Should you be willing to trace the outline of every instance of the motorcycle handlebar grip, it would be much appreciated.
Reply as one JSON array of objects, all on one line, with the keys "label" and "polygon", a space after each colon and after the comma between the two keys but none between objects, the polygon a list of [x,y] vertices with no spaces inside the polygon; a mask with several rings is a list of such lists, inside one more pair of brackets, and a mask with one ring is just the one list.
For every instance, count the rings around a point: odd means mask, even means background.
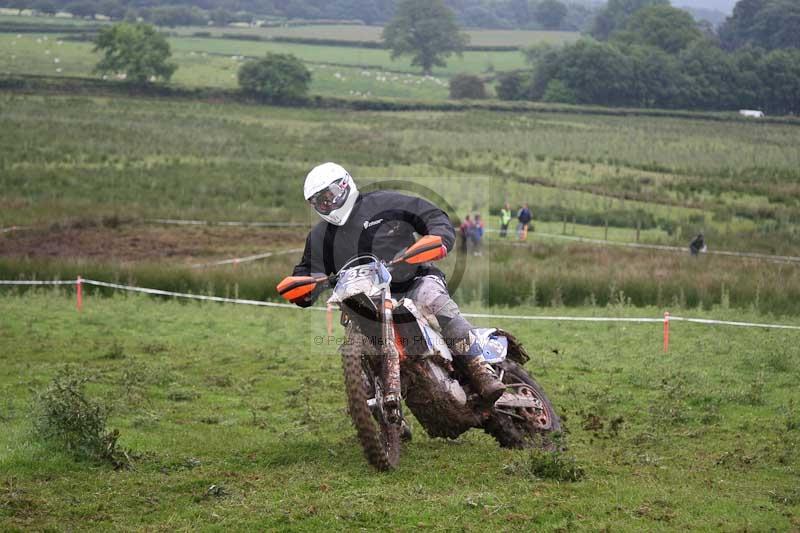
[{"label": "motorcycle handlebar grip", "polygon": [[[309,276],[290,276],[285,278],[278,284],[276,288],[281,297],[289,301],[294,301],[305,297],[311,294],[322,279]],[[323,279],[327,280],[327,277]]]},{"label": "motorcycle handlebar grip", "polygon": [[422,237],[415,243],[407,248],[393,263],[400,262],[404,262],[410,264],[416,264],[443,259],[447,254],[447,250],[440,235],[427,235]]}]

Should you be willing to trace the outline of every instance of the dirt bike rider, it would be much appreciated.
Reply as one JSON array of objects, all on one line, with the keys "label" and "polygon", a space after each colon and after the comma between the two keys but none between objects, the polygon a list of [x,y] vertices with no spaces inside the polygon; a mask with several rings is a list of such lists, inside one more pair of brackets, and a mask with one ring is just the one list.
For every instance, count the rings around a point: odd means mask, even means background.
[{"label": "dirt bike rider", "polygon": [[[294,268],[293,276],[306,276],[322,273],[329,275],[339,270],[348,260],[357,255],[371,253],[383,260],[389,260],[415,242],[415,234],[440,236],[448,252],[452,250],[455,239],[455,231],[446,213],[426,200],[392,191],[381,190],[360,194],[353,179],[345,169],[337,164],[329,162],[315,167],[307,175],[304,186],[304,197],[323,220],[312,229],[307,237],[301,262]],[[504,386],[485,360],[470,323],[463,317],[448,292],[443,273],[430,262],[419,265],[406,265],[393,269],[391,291],[395,298],[409,297],[429,320],[434,316],[454,356],[462,361],[477,392],[484,400],[493,403],[503,394]],[[311,306],[321,290],[292,302],[302,307]]]}]

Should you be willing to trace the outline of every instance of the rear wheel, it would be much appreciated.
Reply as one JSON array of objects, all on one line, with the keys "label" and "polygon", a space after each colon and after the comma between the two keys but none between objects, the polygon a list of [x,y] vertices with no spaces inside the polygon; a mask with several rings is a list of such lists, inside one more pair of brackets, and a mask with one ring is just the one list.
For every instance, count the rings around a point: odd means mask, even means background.
[{"label": "rear wheel", "polygon": [[558,447],[557,439],[561,433],[561,421],[540,385],[532,378],[522,366],[507,359],[496,367],[503,373],[502,380],[509,391],[534,400],[536,407],[496,407],[484,425],[485,431],[494,437],[502,447],[516,448],[537,447],[553,450]]},{"label": "rear wheel", "polygon": [[368,354],[374,349],[367,339],[362,335],[349,330],[348,341],[341,347],[345,386],[348,402],[348,411],[356,429],[359,441],[369,463],[377,469],[383,471],[394,469],[399,462],[400,452],[400,433],[399,426],[388,421],[383,410],[383,381],[380,376],[375,374],[370,367]]}]

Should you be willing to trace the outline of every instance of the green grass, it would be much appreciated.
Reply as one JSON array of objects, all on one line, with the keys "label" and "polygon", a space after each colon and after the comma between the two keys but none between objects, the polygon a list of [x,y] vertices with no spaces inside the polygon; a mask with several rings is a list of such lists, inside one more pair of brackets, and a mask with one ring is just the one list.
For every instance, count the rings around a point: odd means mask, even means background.
[{"label": "green grass", "polygon": [[[669,307],[674,313],[719,306],[744,312],[757,311],[790,318],[800,315],[800,269],[782,264],[756,262],[721,256],[690,257],[686,254],[612,247],[608,249],[583,244],[565,243],[531,233],[527,245],[515,243],[513,235],[506,240],[493,233],[487,236],[482,257],[467,255],[462,261],[455,252],[439,265],[446,274],[455,300],[464,305],[555,308],[588,306],[601,308],[610,304]],[[163,242],[202,242],[202,237],[175,230],[161,229],[163,238],[149,239],[155,234],[140,226],[131,227],[130,231],[141,231],[138,247],[153,250],[154,256],[126,259],[118,235],[122,228],[93,233],[89,238],[106,243],[107,256],[72,248],[67,243],[75,242],[80,230],[74,228],[59,234],[39,229],[38,246],[27,245],[28,253],[36,254],[36,259],[24,259],[24,252],[8,252],[8,257],[0,257],[0,279],[75,279],[79,276],[90,279],[116,282],[171,291],[261,300],[281,301],[274,287],[292,270],[299,259],[300,252],[280,255],[256,262],[193,270],[189,265],[251,254],[258,251],[302,248],[303,232],[297,232],[291,240],[274,240],[271,230],[259,230],[265,243],[261,249],[241,249],[209,245],[198,249],[188,245],[183,256],[155,255]],[[4,235],[10,250],[17,250],[15,241],[24,241],[35,230]],[[457,262],[465,267],[462,278],[456,275]]]},{"label": "green grass", "polygon": [[[347,419],[338,359],[332,347],[315,345],[314,336],[324,332],[324,313],[177,303],[137,297],[87,298],[83,314],[75,312],[73,299],[44,291],[0,298],[0,390],[4,391],[0,407],[0,526],[4,529],[190,529],[195,528],[325,530],[437,528],[475,530],[673,530],[678,529],[791,530],[800,523],[797,493],[798,413],[796,333],[673,324],[670,355],[661,353],[660,325],[503,322],[522,339],[534,356],[528,366],[548,392],[569,427],[569,454],[585,472],[584,480],[570,483],[536,479],[537,464],[527,452],[500,450],[489,437],[474,431],[452,443],[426,438],[416,424],[415,440],[405,448],[399,471],[379,475],[366,465]],[[120,429],[120,445],[138,454],[133,470],[113,471],[110,467],[79,461],[34,437],[28,406],[34,391],[42,390],[65,363],[89,378],[88,396],[114,409],[109,428]],[[577,310],[582,314],[632,314],[628,309]],[[760,320],[765,317],[735,314],[729,317]],[[659,309],[633,311],[657,317]]]},{"label": "green grass", "polygon": [[[490,228],[498,228],[497,211],[504,201],[532,204],[537,231],[605,239],[604,213],[618,213],[607,234],[610,241],[635,241],[637,216],[649,221],[639,234],[640,242],[684,246],[695,233],[704,228],[711,250],[733,250],[800,255],[796,188],[798,128],[786,125],[728,124],[699,120],[640,117],[606,117],[530,113],[522,116],[487,112],[423,112],[389,113],[285,108],[152,99],[0,96],[0,187],[0,227],[31,224],[43,231],[51,224],[85,226],[104,217],[316,222],[300,193],[301,181],[310,168],[324,160],[340,161],[364,187],[387,179],[398,180],[404,192],[419,186],[433,192],[452,216],[481,212]],[[461,287],[460,301],[502,305],[578,305],[613,301],[621,289],[635,305],[709,306],[726,302],[729,307],[795,315],[800,312],[797,267],[718,257],[692,262],[686,257],[656,252],[614,250],[533,240],[533,247],[516,250],[493,249]],[[78,274],[67,250],[50,263],[9,256],[4,268],[9,277]],[[290,257],[250,276],[247,291],[255,297],[275,297],[270,288],[292,267]],[[182,271],[133,264],[136,276],[179,291],[187,275]],[[200,276],[187,284],[205,293],[209,281],[217,286],[216,292],[231,293],[235,280]],[[127,266],[99,258],[101,278],[126,277]],[[557,211],[593,214],[596,225],[563,223]],[[697,156],[693,141],[705,143],[716,157]],[[25,238],[23,233],[0,235],[1,240]],[[744,166],[751,157],[758,157],[758,168]],[[265,233],[269,249],[282,247]]]},{"label": "green grass", "polygon": [[[300,198],[288,189],[286,179],[298,179],[314,164],[324,158],[341,160],[363,180],[407,178],[439,191],[459,212],[496,210],[506,198],[513,202],[526,200],[536,207],[558,206],[588,210],[642,210],[657,218],[687,225],[682,235],[645,234],[645,241],[667,242],[676,237],[684,240],[693,227],[703,227],[734,243],[743,239],[765,251],[788,253],[795,247],[793,226],[784,226],[781,244],[754,234],[797,217],[800,209],[791,193],[796,189],[798,127],[777,125],[743,124],[731,128],[703,120],[632,117],[585,117],[532,114],[522,117],[484,112],[448,113],[377,113],[297,110],[226,105],[224,116],[216,107],[196,103],[49,97],[3,97],[2,165],[12,170],[0,179],[7,192],[7,202],[16,208],[0,213],[0,223],[10,225],[80,214],[88,204],[96,206],[98,216],[123,209],[144,216],[269,219],[308,218]],[[693,142],[707,144],[707,152],[699,158]],[[600,228],[575,234],[596,237]],[[267,185],[276,175],[282,178],[276,186]],[[335,136],[327,124],[336,121]],[[680,128],[682,141],[672,140]],[[757,167],[746,165],[758,157]]]},{"label": "green grass", "polygon": [[[434,70],[435,78],[421,76],[419,67],[411,67],[409,58],[402,58],[392,61],[387,50],[281,43],[183,37],[171,37],[169,41],[173,54],[172,60],[179,66],[172,80],[181,85],[227,87],[237,86],[234,75],[239,66],[232,56],[260,57],[269,52],[294,54],[314,70],[314,78],[321,77],[323,84],[318,86],[316,80],[312,80],[312,93],[342,95],[359,88],[350,84],[337,85],[334,91],[324,84],[326,77],[323,68],[337,68],[370,69],[372,75],[380,75],[389,78],[384,82],[375,81],[373,95],[424,98],[446,98],[447,90],[436,93],[409,91],[406,81],[431,84],[435,80],[446,85],[448,76],[459,73],[484,74],[493,70],[502,71],[525,67],[524,55],[519,52],[464,52],[463,56],[453,56],[448,59],[448,67]],[[66,41],[58,45],[62,38],[54,34],[25,34],[5,33],[0,35],[0,73],[57,75],[60,67],[62,75],[90,76],[99,56],[92,51],[94,44],[87,42]],[[56,57],[61,58],[62,64],[53,64]]]},{"label": "green grass", "polygon": [[78,18],[57,16],[22,15],[18,15],[15,9],[0,8],[0,23],[6,23],[38,25],[51,25],[62,26],[66,25],[73,26],[88,26],[100,24],[103,21],[89,21]]},{"label": "green grass", "polygon": [[[175,32],[180,35],[189,36],[196,32],[208,32],[215,36],[226,34],[241,35],[255,35],[263,38],[282,37],[307,38],[332,40],[381,42],[382,26],[352,25],[342,24],[340,25],[311,25],[280,27],[250,28],[184,27],[176,28]],[[469,44],[476,46],[515,46],[526,47],[536,44],[559,44],[576,40],[580,35],[576,32],[521,30],[502,30],[468,29]]]},{"label": "green grass", "polygon": [[0,34],[0,72],[15,74],[26,73],[31,74],[75,76],[90,76],[93,67],[99,57],[91,53],[92,45],[87,43],[79,43],[64,41],[60,36],[44,34],[15,34]]},{"label": "green grass", "polygon": [[[799,210],[792,198],[779,196],[795,187],[794,175],[800,159],[796,150],[800,129],[792,126],[749,124],[726,125],[700,120],[634,117],[597,117],[531,113],[522,117],[484,112],[435,113],[429,112],[387,113],[327,111],[225,105],[223,109],[201,103],[124,99],[2,96],[2,163],[12,171],[3,177],[9,200],[16,196],[63,204],[83,199],[109,204],[141,204],[144,214],[172,214],[186,210],[201,214],[221,202],[235,207],[228,216],[269,217],[270,207],[280,202],[300,206],[297,195],[264,186],[271,176],[258,176],[258,165],[286,166],[279,177],[299,179],[313,163],[325,158],[341,159],[362,179],[403,178],[433,186],[460,210],[495,208],[506,198],[547,206],[642,209],[676,221],[706,214],[708,224],[721,229],[751,229],[754,219],[735,215],[731,222],[717,220],[714,210],[776,209],[793,216]],[[32,221],[26,212],[39,206],[27,204],[26,209],[4,212],[0,221],[6,224]],[[53,192],[77,170],[83,178],[54,196]],[[211,199],[209,187],[222,187],[226,194]],[[707,151],[699,155],[694,143],[706,144]],[[249,168],[247,179],[240,184],[242,167]],[[254,194],[268,195],[255,202],[246,200]],[[69,134],[76,127],[83,129],[80,138]],[[45,180],[57,168],[56,183]]]},{"label": "green grass", "polygon": [[[425,99],[446,99],[449,93],[447,77],[422,77],[413,69],[400,68],[407,72],[388,72],[367,62],[368,68],[331,65],[311,59],[307,66],[312,72],[311,93],[332,96],[374,96]],[[59,36],[35,34],[0,34],[0,73],[63,76],[94,77],[93,69],[100,56],[92,52],[92,43],[64,41]],[[172,80],[176,84],[192,87],[238,88],[236,73],[245,58],[240,57],[248,51],[238,47],[241,41],[227,41],[233,44],[224,54],[212,39],[210,46],[198,47],[204,40],[195,38],[188,43],[173,41],[173,61],[179,66]],[[298,45],[281,44],[281,52]],[[360,65],[360,59],[338,55],[355,60],[350,64]],[[249,50],[253,54],[262,55],[266,52]],[[333,48],[338,53],[345,49]]]},{"label": "green grass", "polygon": [[[135,215],[227,219],[308,219],[309,214],[290,183],[301,178],[310,167],[324,159],[340,160],[363,180],[407,178],[437,190],[459,212],[496,210],[506,198],[513,203],[528,201],[538,210],[554,206],[602,213],[605,209],[643,211],[682,229],[682,233],[645,235],[645,241],[680,243],[699,227],[713,232],[716,244],[776,253],[792,253],[800,248],[795,227],[800,213],[797,197],[800,128],[788,125],[740,124],[733,126],[703,120],[639,117],[614,117],[476,112],[441,113],[425,112],[387,113],[308,110],[148,100],[2,96],[1,163],[8,170],[0,178],[9,208],[0,212],[0,225],[46,221],[84,213],[86,206],[94,206],[97,217],[123,209]],[[575,234],[596,237],[599,229],[583,231]]]},{"label": "green grass", "polygon": [[[405,57],[392,61],[388,50],[328,46],[308,45],[289,43],[249,41],[240,41],[227,39],[187,38],[170,38],[170,44],[174,52],[204,52],[231,55],[260,56],[268,52],[294,54],[305,62],[316,63],[337,64],[378,67],[388,70],[420,74],[421,68],[411,66],[409,57]],[[446,67],[434,69],[436,75],[450,75],[463,72],[476,74],[485,72],[491,68],[500,71],[517,69],[525,66],[524,54],[516,51],[502,52],[466,52],[461,57],[455,55],[448,58]]]},{"label": "green grass", "polygon": [[[196,32],[208,32],[214,36],[231,35],[255,35],[263,38],[284,37],[309,38],[332,40],[357,41],[380,41],[383,28],[379,26],[340,24],[313,25],[306,25],[253,28],[223,27],[210,27],[206,26],[167,28],[161,29],[178,35],[189,36]],[[524,47],[543,43],[558,44],[577,40],[580,35],[576,32],[526,30],[502,30],[468,29],[464,31],[469,35],[469,44],[479,46],[517,46]],[[17,15],[17,10],[13,10],[0,8],[0,23],[72,25],[77,26],[102,24],[102,21],[88,21],[76,18],[43,16]]]}]

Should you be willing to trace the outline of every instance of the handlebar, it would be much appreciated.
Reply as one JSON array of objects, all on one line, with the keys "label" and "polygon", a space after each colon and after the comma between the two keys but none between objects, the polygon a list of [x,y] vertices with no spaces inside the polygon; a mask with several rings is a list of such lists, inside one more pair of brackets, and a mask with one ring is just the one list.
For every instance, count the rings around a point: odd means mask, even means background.
[{"label": "handlebar", "polygon": [[382,261],[377,257],[371,254],[360,255],[350,260],[335,273],[330,275],[320,274],[308,276],[290,276],[281,281],[276,287],[280,295],[285,299],[293,302],[301,300],[309,295],[322,283],[329,287],[335,286],[341,271],[345,270],[351,263],[360,259],[371,258],[384,264],[390,271],[396,266],[402,264],[414,265],[427,262],[440,260],[447,255],[447,250],[440,236],[427,235],[422,237],[413,244],[399,253],[389,262]]}]

